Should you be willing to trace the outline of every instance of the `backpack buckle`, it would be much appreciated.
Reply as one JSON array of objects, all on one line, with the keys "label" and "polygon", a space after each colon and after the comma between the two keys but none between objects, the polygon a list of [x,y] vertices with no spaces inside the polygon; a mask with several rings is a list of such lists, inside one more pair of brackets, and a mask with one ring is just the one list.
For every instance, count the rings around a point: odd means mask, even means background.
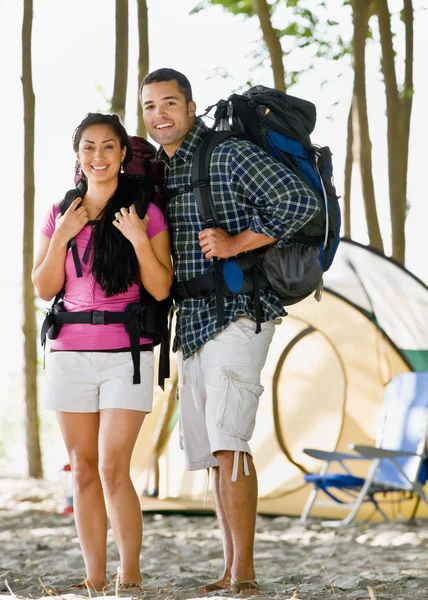
[{"label": "backpack buckle", "polygon": [[207,179],[199,179],[193,184],[193,188],[196,187],[201,187],[208,186],[209,184],[209,180]]},{"label": "backpack buckle", "polygon": [[106,316],[106,311],[93,311],[92,314],[92,324],[96,325],[97,324],[101,324],[105,325],[106,323],[105,314]]}]

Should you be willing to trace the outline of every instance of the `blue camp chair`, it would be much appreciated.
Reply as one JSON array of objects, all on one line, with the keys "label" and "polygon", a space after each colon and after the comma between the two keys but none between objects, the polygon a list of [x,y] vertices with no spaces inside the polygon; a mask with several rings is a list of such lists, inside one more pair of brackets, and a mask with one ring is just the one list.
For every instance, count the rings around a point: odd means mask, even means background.
[{"label": "blue camp chair", "polygon": [[[427,471],[428,386],[428,372],[408,372],[393,377],[386,387],[383,403],[381,429],[375,447],[353,444],[349,447],[356,452],[353,454],[307,449],[302,450],[308,455],[325,462],[319,474],[305,474],[305,481],[313,486],[301,516],[301,523],[305,524],[320,490],[335,502],[349,508],[348,513],[342,520],[324,521],[321,525],[335,527],[348,524],[354,519],[363,502],[370,502],[385,520],[389,519],[376,500],[376,494],[392,492],[403,492],[403,498],[414,495],[418,496],[417,502],[421,501],[428,502],[423,489],[428,476]],[[366,478],[354,476],[346,463],[358,460],[371,461]],[[329,465],[333,462],[339,463],[342,469],[340,473],[329,472]],[[337,490],[343,492],[338,497]]]}]

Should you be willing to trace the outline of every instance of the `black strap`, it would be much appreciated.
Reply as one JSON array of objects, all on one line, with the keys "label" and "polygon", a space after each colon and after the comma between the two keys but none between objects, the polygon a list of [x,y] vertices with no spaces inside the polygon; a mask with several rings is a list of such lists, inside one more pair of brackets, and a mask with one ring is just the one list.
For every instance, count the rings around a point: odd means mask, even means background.
[{"label": "black strap", "polygon": [[[134,368],[133,379],[133,383],[137,384],[141,382],[140,366],[140,340],[139,319],[138,311],[113,312],[107,311],[84,311],[80,312],[59,312],[55,314],[49,312],[46,317],[42,326],[41,335],[42,344],[45,348],[47,332],[53,324],[91,324],[96,325],[101,324],[105,325],[123,323],[129,336],[130,342],[130,349]],[[169,361],[163,356],[162,367],[162,371],[159,366],[159,384],[163,386],[165,377],[169,377]],[[167,345],[169,346],[169,335]],[[168,360],[169,358],[169,348],[168,349]]]},{"label": "black strap", "polygon": [[140,341],[139,328],[138,313],[132,313],[130,320],[124,325],[128,333],[130,341],[130,347],[131,355],[133,363],[134,370],[133,377],[133,384],[137,384],[141,383],[140,362]]},{"label": "black strap", "polygon": [[169,189],[165,187],[164,190],[165,195],[168,201],[177,196],[181,194],[188,193],[193,191],[193,185],[191,184],[186,184],[182,186],[175,188],[171,188]]},{"label": "black strap", "polygon": [[236,137],[236,133],[229,131],[218,131],[210,130],[198,145],[193,158],[192,167],[192,182],[193,190],[198,209],[207,227],[219,227],[219,219],[215,207],[210,188],[210,177],[209,177],[211,157],[213,151],[216,146],[224,140],[230,137]]}]

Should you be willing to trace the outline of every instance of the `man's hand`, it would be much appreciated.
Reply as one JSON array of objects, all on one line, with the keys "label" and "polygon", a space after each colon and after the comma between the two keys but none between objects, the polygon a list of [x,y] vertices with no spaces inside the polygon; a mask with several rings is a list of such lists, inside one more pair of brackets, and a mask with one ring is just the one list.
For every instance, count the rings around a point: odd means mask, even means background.
[{"label": "man's hand", "polygon": [[236,239],[220,228],[206,228],[198,234],[200,246],[204,254],[207,259],[218,258],[229,258],[238,254]]}]

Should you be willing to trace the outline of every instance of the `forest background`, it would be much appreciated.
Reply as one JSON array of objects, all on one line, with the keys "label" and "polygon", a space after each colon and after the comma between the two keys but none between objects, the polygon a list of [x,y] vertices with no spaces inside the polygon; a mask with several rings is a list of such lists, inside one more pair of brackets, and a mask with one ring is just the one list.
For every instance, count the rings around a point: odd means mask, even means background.
[{"label": "forest background", "polygon": [[319,117],[311,141],[332,148],[336,186],[341,197],[345,233],[361,243],[369,243],[392,255],[428,284],[427,194],[425,187],[425,157],[428,56],[424,42],[428,28],[428,0],[201,0],[53,0],[0,0],[0,54],[2,129],[0,160],[2,167],[2,208],[3,232],[0,238],[1,273],[0,286],[3,349],[0,370],[0,472],[54,476],[66,459],[54,416],[39,409],[38,398],[43,381],[43,358],[37,337],[45,306],[35,298],[29,275],[42,218],[52,202],[60,199],[73,184],[74,157],[70,134],[88,111],[119,109],[130,134],[143,133],[138,110],[138,82],[147,71],[168,65],[185,73],[192,83],[199,113],[222,97],[259,83],[314,101]]}]

